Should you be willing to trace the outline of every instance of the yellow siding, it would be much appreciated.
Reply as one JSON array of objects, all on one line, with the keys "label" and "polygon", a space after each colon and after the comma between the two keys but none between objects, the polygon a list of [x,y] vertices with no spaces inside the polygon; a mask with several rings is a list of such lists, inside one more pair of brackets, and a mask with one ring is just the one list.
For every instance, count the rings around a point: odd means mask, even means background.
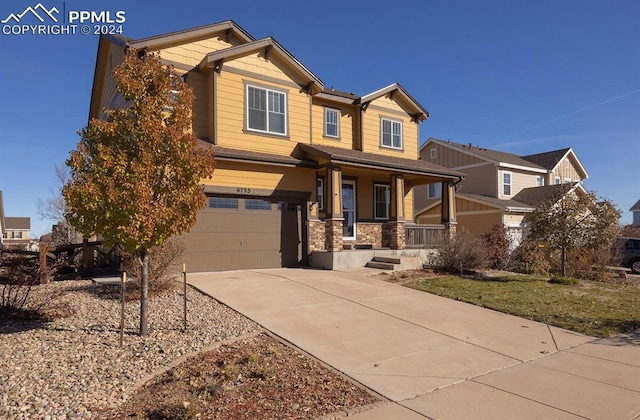
[{"label": "yellow siding", "polygon": [[125,101],[121,94],[118,92],[115,79],[112,71],[123,62],[124,56],[124,49],[118,46],[111,44],[109,49],[109,53],[107,63],[107,69],[103,83],[103,87],[101,99],[100,108],[98,111],[98,116],[104,117],[103,111],[106,109],[114,109],[122,107],[125,105]]},{"label": "yellow siding", "polygon": [[208,186],[253,188],[272,191],[276,190],[299,191],[315,191],[315,172],[311,170],[306,170],[297,168],[277,167],[272,167],[265,165],[259,165],[244,163],[238,163],[218,161],[211,179],[203,179],[202,183]]},{"label": "yellow siding", "polygon": [[[309,143],[310,130],[309,123],[309,99],[308,95],[290,87],[270,83],[229,72],[223,71],[217,80],[217,144],[224,147],[283,155],[289,155],[298,142]],[[288,137],[284,137],[256,134],[249,132],[243,132],[244,126],[244,102],[245,88],[244,81],[286,92],[287,97]]]},{"label": "yellow siding", "polygon": [[414,197],[413,190],[412,188],[408,190],[405,190],[405,215],[405,220],[409,222],[413,220],[413,201]]},{"label": "yellow siding", "polygon": [[457,219],[458,223],[457,227],[458,231],[465,232],[471,235],[476,236],[488,231],[497,223],[502,223],[502,216],[500,210],[495,213],[481,214],[482,215],[475,214],[469,215],[459,214]]},{"label": "yellow siding", "polygon": [[[522,189],[527,188],[534,187],[537,185],[536,182],[537,175],[545,176],[542,174],[534,174],[511,170],[511,180],[512,184],[510,196],[500,197],[503,198],[509,198],[514,196],[519,193]],[[500,175],[500,180],[502,183],[502,175]],[[501,194],[503,192],[502,187],[500,190]]]},{"label": "yellow siding", "polygon": [[497,210],[493,207],[472,201],[459,198],[456,198],[456,209],[458,213],[468,212],[487,211],[492,211]]},{"label": "yellow siding", "polygon": [[[372,105],[363,113],[363,152],[383,154],[383,155],[400,157],[408,159],[417,159],[418,153],[418,123],[411,122],[411,118],[399,105],[385,97],[372,101]],[[403,141],[403,150],[399,150],[383,147],[381,147],[381,117],[402,121]],[[380,103],[384,106],[384,110],[377,108]],[[396,104],[391,108],[390,103]]]},{"label": "yellow siding", "polygon": [[170,47],[159,50],[162,59],[168,60],[183,64],[192,67],[197,66],[208,53],[228,48],[235,45],[224,40],[220,37],[213,37],[211,38],[197,41],[186,44]]},{"label": "yellow siding", "polygon": [[223,65],[223,73],[224,71],[224,66],[229,66],[235,69],[259,74],[266,77],[289,81],[293,81],[297,83],[305,83],[290,71],[283,69],[287,69],[286,65],[281,62],[274,54],[268,55],[269,59],[265,59],[263,52],[258,52],[256,53],[237,58]]},{"label": "yellow siding", "polygon": [[[357,120],[357,108],[341,105],[337,105],[329,102],[314,99],[312,106],[312,134],[313,144],[347,148],[352,148],[354,143],[354,125]],[[324,137],[324,125],[325,121],[324,116],[325,107],[340,110],[339,131],[340,138]]]}]

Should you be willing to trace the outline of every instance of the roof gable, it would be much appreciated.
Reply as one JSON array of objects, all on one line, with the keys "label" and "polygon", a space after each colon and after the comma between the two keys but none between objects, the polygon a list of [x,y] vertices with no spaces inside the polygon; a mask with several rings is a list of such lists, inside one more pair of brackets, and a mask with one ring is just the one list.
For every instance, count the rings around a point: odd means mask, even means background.
[{"label": "roof gable", "polygon": [[[635,212],[636,211],[640,211],[640,200],[638,200],[631,208],[629,211]],[[1,199],[1,194],[0,197]]]},{"label": "roof gable", "polygon": [[224,62],[228,61],[251,54],[262,51],[267,59],[272,53],[282,61],[307,83],[309,87],[315,94],[324,91],[324,83],[283,47],[272,37],[268,37],[262,39],[250,42],[246,44],[240,45],[209,53],[203,58],[199,65],[199,69],[211,68],[218,72],[222,70]]},{"label": "roof gable", "polygon": [[407,109],[409,114],[415,121],[420,122],[426,120],[430,115],[428,111],[416,100],[398,83],[394,83],[390,85],[361,97],[358,102],[366,109],[366,108],[370,102],[378,98],[388,95],[400,105]]},{"label": "roof gable", "polygon": [[588,174],[575,153],[572,148],[566,148],[562,149],[525,156],[521,157],[550,171],[554,171],[565,159],[569,159],[578,173],[579,173],[582,179],[588,178]]},{"label": "roof gable", "polygon": [[569,186],[569,184],[559,184],[535,187],[524,188],[511,199],[536,207],[542,204],[550,202],[556,202],[562,198],[566,194],[579,190],[585,192],[584,188],[582,187],[580,183],[574,183]]},{"label": "roof gable", "polygon": [[30,217],[5,217],[6,227],[7,230],[30,230]]}]

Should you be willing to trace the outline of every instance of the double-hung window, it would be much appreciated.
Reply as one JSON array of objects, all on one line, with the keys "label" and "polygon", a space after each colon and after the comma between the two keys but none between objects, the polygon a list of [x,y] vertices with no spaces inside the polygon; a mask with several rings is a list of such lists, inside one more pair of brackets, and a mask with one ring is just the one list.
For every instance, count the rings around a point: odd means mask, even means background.
[{"label": "double-hung window", "polygon": [[381,146],[386,147],[397,149],[402,149],[403,146],[402,141],[402,122],[383,118],[381,120]]},{"label": "double-hung window", "polygon": [[317,178],[316,186],[317,190],[317,196],[318,210],[323,212],[324,208],[324,179],[322,178]]},{"label": "double-hung window", "polygon": [[430,183],[432,184],[428,184],[427,193],[427,198],[437,198],[442,197],[442,183]]},{"label": "double-hung window", "polygon": [[506,197],[511,195],[512,178],[512,174],[509,172],[503,172],[503,193]]},{"label": "double-hung window", "polygon": [[375,219],[389,219],[390,197],[390,188],[388,185],[376,184],[374,186],[374,209],[375,213],[374,215]]},{"label": "double-hung window", "polygon": [[334,138],[339,138],[339,110],[331,108],[325,108],[325,125],[324,136]]},{"label": "double-hung window", "polygon": [[537,176],[536,179],[536,186],[543,186],[544,184],[543,177],[541,176]]},{"label": "double-hung window", "polygon": [[256,131],[280,135],[287,135],[286,125],[286,94],[278,91],[247,85],[246,91],[247,97],[247,130]]}]

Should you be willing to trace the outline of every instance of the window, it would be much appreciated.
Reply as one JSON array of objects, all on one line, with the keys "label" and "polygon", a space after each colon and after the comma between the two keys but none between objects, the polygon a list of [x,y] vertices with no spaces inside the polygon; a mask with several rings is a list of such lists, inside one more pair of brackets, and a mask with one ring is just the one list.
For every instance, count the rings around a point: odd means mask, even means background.
[{"label": "window", "polygon": [[442,183],[433,183],[428,185],[427,192],[427,198],[437,198],[442,197]]},{"label": "window", "polygon": [[324,134],[326,137],[339,138],[339,110],[329,108],[325,108],[325,129]]},{"label": "window", "polygon": [[570,183],[572,182],[571,178],[564,178],[564,183]]},{"label": "window", "polygon": [[257,199],[246,199],[245,202],[245,209],[252,210],[271,210],[271,202],[269,201]]},{"label": "window", "polygon": [[317,191],[317,195],[316,197],[319,211],[323,211],[325,207],[324,206],[324,179],[322,178],[317,178],[316,187]]},{"label": "window", "polygon": [[511,184],[512,182],[511,177],[511,173],[509,172],[503,172],[503,194],[509,196],[511,195]]},{"label": "window", "polygon": [[238,200],[234,198],[210,197],[209,200],[209,208],[228,209],[238,209]]},{"label": "window", "polygon": [[561,183],[560,181],[560,177],[555,177],[555,185],[559,185]]},{"label": "window", "polygon": [[250,130],[276,134],[281,135],[286,135],[286,97],[285,93],[252,86],[247,86],[247,128]]},{"label": "window", "polygon": [[402,149],[402,122],[381,118],[381,145],[384,147],[394,148],[397,149]]},{"label": "window", "polygon": [[390,195],[390,188],[388,185],[384,185],[374,184],[374,209],[375,213],[374,215],[375,219],[389,219]]},{"label": "window", "polygon": [[437,149],[435,148],[431,148],[430,151],[430,159],[436,159],[437,155]]},{"label": "window", "polygon": [[537,176],[536,179],[536,186],[541,187],[539,186],[543,186],[543,177],[541,176]]},{"label": "window", "polygon": [[13,231],[11,237],[12,235],[12,239],[22,239],[23,236],[22,235],[23,232],[21,231]]}]

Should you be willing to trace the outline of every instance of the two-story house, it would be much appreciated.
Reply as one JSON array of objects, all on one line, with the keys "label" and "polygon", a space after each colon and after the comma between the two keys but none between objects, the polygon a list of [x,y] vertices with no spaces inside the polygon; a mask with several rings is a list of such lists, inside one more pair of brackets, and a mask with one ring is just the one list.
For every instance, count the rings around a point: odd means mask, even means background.
[{"label": "two-story house", "polygon": [[3,241],[5,246],[27,246],[30,242],[30,217],[4,217],[4,239]]},{"label": "two-story house", "polygon": [[[455,204],[457,215],[458,229],[463,229],[472,234],[478,234],[488,231],[495,223],[502,223],[507,227],[515,243],[519,242],[525,227],[524,216],[542,202],[552,199],[558,199],[561,184],[571,183],[576,188],[583,189],[581,182],[589,176],[574,151],[570,148],[525,156],[521,156],[476,146],[431,138],[420,148],[420,159],[465,173],[465,180],[458,185]],[[438,222],[441,199],[441,185],[436,183],[426,186],[420,186],[415,188],[415,222],[425,224]]]},{"label": "two-story house", "polygon": [[6,235],[6,225],[4,211],[3,193],[0,190],[0,250],[2,250],[4,243],[4,239]]},{"label": "two-story house", "polygon": [[454,229],[453,184],[461,179],[462,173],[419,159],[419,125],[430,116],[425,108],[397,82],[363,96],[327,88],[321,80],[272,37],[256,39],[231,20],[210,25],[136,40],[118,36],[102,36],[99,42],[89,118],[103,118],[105,109],[126,106],[115,85],[112,70],[121,62],[126,48],[159,52],[164,63],[174,67],[194,90],[193,129],[203,147],[212,147],[215,153],[216,167],[211,179],[202,179],[208,199],[207,207],[198,213],[196,226],[185,235],[189,271],[201,271],[305,265],[327,268],[350,265],[345,250],[359,248],[399,250],[405,248],[405,223],[413,220],[413,190],[415,186],[442,183],[450,198],[437,222]]}]

